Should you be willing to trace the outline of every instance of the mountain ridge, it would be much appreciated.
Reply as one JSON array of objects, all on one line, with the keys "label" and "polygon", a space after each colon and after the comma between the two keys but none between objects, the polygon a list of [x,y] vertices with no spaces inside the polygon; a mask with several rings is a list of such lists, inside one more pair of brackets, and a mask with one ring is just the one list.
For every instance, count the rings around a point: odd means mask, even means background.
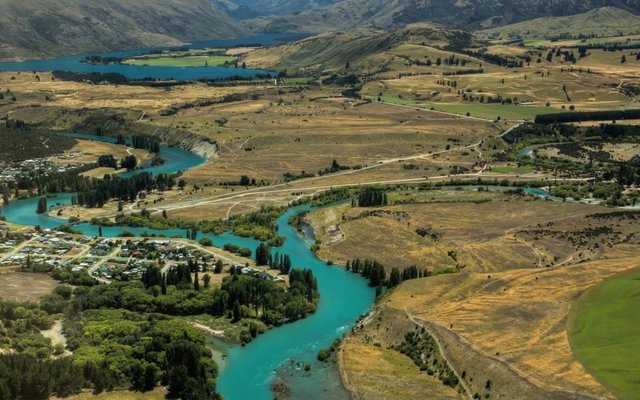
[{"label": "mountain ridge", "polygon": [[432,22],[452,28],[469,30],[486,29],[540,17],[562,16],[577,14],[597,8],[611,6],[638,14],[640,10],[640,0],[514,0],[507,2],[496,0],[468,0],[463,2],[455,0],[442,0],[437,2],[429,0],[344,0],[336,4],[303,12],[296,15],[273,17],[260,17],[247,21],[247,27],[252,30],[265,32],[302,31],[317,33],[328,30],[339,30],[362,26],[367,26],[379,29],[396,29],[404,25],[419,22]]},{"label": "mountain ridge", "polygon": [[250,0],[215,0],[218,5],[228,14],[233,17],[241,20],[264,16],[273,16],[299,13],[303,11],[309,10],[331,5],[341,0]]},{"label": "mountain ridge", "polygon": [[3,39],[0,45],[0,58],[14,60],[40,58],[87,52],[100,52],[143,47],[180,44],[190,40],[238,37],[248,33],[241,25],[215,6],[210,0],[143,0],[132,2],[125,0],[112,0],[107,4],[99,0],[57,0],[54,7],[49,0],[0,0],[0,35]]},{"label": "mountain ridge", "polygon": [[613,35],[621,33],[628,34],[640,32],[640,16],[619,8],[609,7],[604,7],[588,11],[588,12],[569,16],[559,17],[538,18],[504,26],[480,31],[478,33],[483,35],[507,38],[526,37],[547,37],[569,35],[591,34],[606,35]]}]

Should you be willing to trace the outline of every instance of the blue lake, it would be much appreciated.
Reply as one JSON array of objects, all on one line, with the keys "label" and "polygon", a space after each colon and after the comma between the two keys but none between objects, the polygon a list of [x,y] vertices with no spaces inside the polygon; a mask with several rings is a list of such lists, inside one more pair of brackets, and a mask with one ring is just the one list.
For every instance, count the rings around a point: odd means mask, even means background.
[{"label": "blue lake", "polygon": [[[169,49],[169,47],[150,48],[104,53],[91,53],[68,56],[52,59],[36,60],[17,62],[0,62],[0,71],[22,71],[26,72],[39,71],[52,71],[56,70],[80,73],[119,73],[131,79],[141,79],[145,78],[187,80],[212,79],[222,79],[235,76],[252,77],[258,74],[270,74],[269,71],[250,69],[218,67],[176,67],[154,66],[140,66],[113,64],[97,65],[79,62],[89,55],[98,55],[104,57],[125,57],[147,53],[152,51]],[[287,33],[281,34],[259,34],[251,37],[231,39],[196,41],[186,46],[192,49],[211,48],[223,48],[257,44],[268,46],[300,39],[306,35]]]}]

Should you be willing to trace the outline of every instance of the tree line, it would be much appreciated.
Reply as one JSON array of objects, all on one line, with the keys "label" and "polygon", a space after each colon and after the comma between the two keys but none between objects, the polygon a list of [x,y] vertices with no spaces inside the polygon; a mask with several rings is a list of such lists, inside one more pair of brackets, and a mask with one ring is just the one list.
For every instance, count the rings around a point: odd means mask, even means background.
[{"label": "tree line", "polygon": [[576,112],[565,112],[537,115],[535,118],[535,123],[540,124],[569,123],[567,122],[599,121],[631,119],[636,119],[640,118],[640,109],[629,109],[627,110],[588,111]]},{"label": "tree line", "polygon": [[364,259],[364,260],[357,258],[346,262],[346,270],[359,274],[369,280],[370,287],[380,287],[385,286],[389,288],[396,286],[406,280],[420,278],[429,276],[427,269],[418,269],[415,265],[405,268],[401,271],[398,267],[393,267],[388,277],[383,265],[375,260]]},{"label": "tree line", "polygon": [[131,201],[135,201],[140,193],[152,190],[171,190],[176,184],[176,176],[172,174],[161,174],[154,176],[147,172],[144,172],[130,177],[124,178],[116,176],[112,177],[108,175],[103,179],[86,179],[78,182],[78,187],[71,189],[77,192],[75,200],[76,204],[92,208],[100,208],[108,201],[112,199],[117,199],[124,202]]},{"label": "tree line", "polygon": [[352,206],[364,207],[383,206],[388,204],[387,195],[384,191],[375,189],[366,189],[358,194],[357,199],[352,199]]},{"label": "tree line", "polygon": [[288,254],[281,254],[277,251],[274,256],[271,251],[271,247],[266,244],[262,243],[257,246],[255,253],[256,264],[260,266],[264,266],[268,265],[270,268],[279,270],[283,274],[289,274],[291,270],[292,265],[291,260]]}]

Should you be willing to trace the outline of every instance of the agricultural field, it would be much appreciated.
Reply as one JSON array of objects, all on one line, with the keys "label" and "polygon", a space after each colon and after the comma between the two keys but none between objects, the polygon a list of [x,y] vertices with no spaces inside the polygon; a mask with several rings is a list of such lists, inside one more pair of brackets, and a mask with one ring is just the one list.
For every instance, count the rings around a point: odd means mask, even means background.
[{"label": "agricultural field", "polygon": [[620,398],[629,399],[638,397],[638,385],[637,378],[639,371],[634,355],[640,351],[640,333],[635,312],[639,306],[638,302],[640,291],[640,271],[636,268],[630,271],[617,274],[607,279],[585,292],[578,300],[572,308],[569,320],[569,339],[573,352],[589,372],[593,374],[598,381],[611,390]]},{"label": "agricultural field", "polygon": [[[632,101],[615,87],[620,83],[618,77],[592,73],[567,70],[562,72],[554,66],[546,68],[542,67],[533,67],[517,70],[455,76],[442,78],[441,76],[412,76],[372,82],[363,87],[362,93],[372,98],[387,102],[406,104],[453,113],[494,120],[498,118],[510,120],[532,119],[537,115],[563,111],[572,106],[577,110],[622,109],[632,106]],[[619,57],[613,61],[609,51],[607,55],[611,64],[605,66],[600,63],[588,63],[590,67],[610,68],[612,64],[619,63]],[[488,103],[488,99],[498,97],[510,100],[519,104]],[[455,82],[456,88],[441,84],[443,79],[447,82]],[[587,63],[588,56],[576,64]],[[474,101],[464,100],[465,95],[469,100],[472,96]]]},{"label": "agricultural field", "polygon": [[632,46],[640,45],[640,35],[634,34],[629,35],[619,36],[600,37],[583,39],[549,40],[541,39],[526,40],[524,45],[531,47],[568,47],[591,46],[597,47],[598,46],[613,46],[617,45]]}]

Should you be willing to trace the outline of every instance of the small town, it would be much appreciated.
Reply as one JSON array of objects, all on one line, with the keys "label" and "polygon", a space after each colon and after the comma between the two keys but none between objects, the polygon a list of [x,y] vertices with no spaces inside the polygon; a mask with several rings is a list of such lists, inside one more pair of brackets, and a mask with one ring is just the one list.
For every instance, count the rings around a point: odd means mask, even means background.
[{"label": "small town", "polygon": [[12,187],[18,184],[21,177],[36,173],[45,176],[52,173],[62,173],[67,172],[69,168],[84,164],[80,162],[73,162],[74,159],[82,155],[84,153],[74,151],[57,154],[47,158],[42,158],[28,159],[17,163],[0,162],[0,182]]},{"label": "small town", "polygon": [[102,283],[117,281],[139,280],[147,269],[153,266],[160,268],[162,273],[166,273],[171,267],[182,265],[194,265],[193,272],[227,274],[232,266],[243,275],[255,275],[267,280],[284,282],[284,277],[277,277],[277,271],[267,271],[239,257],[221,254],[223,251],[213,251],[197,243],[180,239],[123,238],[110,239],[78,235],[50,229],[36,229],[24,231],[11,231],[7,224],[0,222],[0,266],[20,266],[28,270],[42,272],[65,270],[73,274],[86,274]]}]

